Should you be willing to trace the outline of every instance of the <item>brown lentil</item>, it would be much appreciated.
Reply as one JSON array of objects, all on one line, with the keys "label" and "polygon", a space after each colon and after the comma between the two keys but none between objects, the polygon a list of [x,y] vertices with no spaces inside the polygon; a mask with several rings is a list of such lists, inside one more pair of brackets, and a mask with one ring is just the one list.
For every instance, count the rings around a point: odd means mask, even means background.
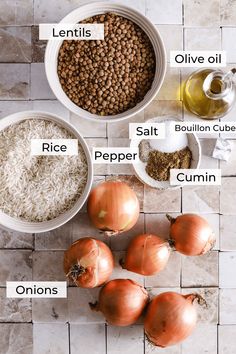
[{"label": "brown lentil", "polygon": [[[80,107],[94,114],[103,115],[113,115],[121,113],[132,108],[142,100],[151,87],[154,77],[156,64],[155,59],[155,54],[151,43],[148,37],[139,26],[124,17],[111,13],[90,17],[80,23],[104,23],[104,31],[105,36],[103,41],[64,40],[59,51],[57,71],[61,85],[64,91],[71,100]],[[99,96],[103,100],[98,100]]]}]

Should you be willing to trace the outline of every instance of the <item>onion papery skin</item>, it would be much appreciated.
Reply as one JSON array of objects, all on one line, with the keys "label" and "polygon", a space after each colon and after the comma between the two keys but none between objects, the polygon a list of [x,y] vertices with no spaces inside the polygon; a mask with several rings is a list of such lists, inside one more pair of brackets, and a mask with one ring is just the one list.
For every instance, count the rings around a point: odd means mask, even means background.
[{"label": "onion papery skin", "polygon": [[109,278],[112,273],[114,266],[114,259],[112,254],[109,248],[106,244],[99,240],[93,239],[95,238],[86,237],[78,240],[73,243],[69,249],[65,252],[64,257],[64,270],[69,279],[75,283],[78,287],[87,288],[93,288],[101,285],[105,283]]},{"label": "onion papery skin", "polygon": [[184,214],[179,216],[175,219],[168,216],[171,223],[170,232],[170,237],[173,242],[175,249],[179,252],[188,256],[193,256],[202,255],[206,253],[211,250],[215,243],[215,235],[211,227],[207,221],[202,217],[198,215],[194,214]]},{"label": "onion papery skin", "polygon": [[161,347],[166,347],[174,345],[183,341],[190,335],[196,326],[197,318],[197,312],[193,303],[197,296],[196,294],[183,295],[173,292],[165,292],[155,297],[148,306],[144,322],[145,333],[148,339],[153,345]]},{"label": "onion papery skin", "polygon": [[135,225],[138,219],[140,210],[138,198],[135,193],[126,183],[119,181],[106,181],[101,183],[91,191],[88,200],[87,209],[90,218],[95,227],[103,231],[109,236],[121,233],[130,229]]},{"label": "onion papery skin", "polygon": [[153,275],[159,272],[164,269],[168,261],[170,254],[170,250],[169,243],[157,236],[152,234],[143,234],[135,237],[131,241],[129,245],[126,253],[125,260],[123,267],[128,270],[142,275],[148,276]]},{"label": "onion papery skin", "polygon": [[99,299],[98,303],[89,305],[94,310],[102,312],[108,323],[117,326],[126,326],[134,324],[142,314],[149,300],[148,292],[139,284],[129,279],[116,279],[108,282],[101,290],[99,294]]}]

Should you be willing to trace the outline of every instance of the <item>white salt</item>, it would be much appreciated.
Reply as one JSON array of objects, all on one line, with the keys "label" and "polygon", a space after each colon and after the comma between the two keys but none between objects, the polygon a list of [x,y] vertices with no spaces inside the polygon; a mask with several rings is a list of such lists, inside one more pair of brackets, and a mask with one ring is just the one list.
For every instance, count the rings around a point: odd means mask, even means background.
[{"label": "white salt", "polygon": [[165,139],[150,139],[149,141],[150,145],[152,148],[161,152],[170,153],[183,149],[187,146],[188,146],[188,141],[187,134],[185,133],[178,133],[174,132],[171,128],[171,123],[174,122],[170,120],[165,122],[165,125],[166,135]]}]

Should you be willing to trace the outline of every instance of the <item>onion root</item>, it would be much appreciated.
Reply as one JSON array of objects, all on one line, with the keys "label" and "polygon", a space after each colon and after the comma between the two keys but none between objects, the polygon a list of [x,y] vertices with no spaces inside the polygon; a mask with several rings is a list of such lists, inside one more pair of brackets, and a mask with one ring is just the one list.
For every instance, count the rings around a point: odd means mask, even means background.
[{"label": "onion root", "polygon": [[71,267],[69,271],[66,275],[68,277],[70,277],[71,276],[74,281],[85,272],[85,268],[78,263],[76,264],[75,264]]},{"label": "onion root", "polygon": [[191,301],[191,303],[194,303],[195,299],[200,306],[205,306],[207,308],[208,306],[206,301],[201,295],[197,293],[193,293],[193,294],[184,295],[184,296],[186,299]]}]

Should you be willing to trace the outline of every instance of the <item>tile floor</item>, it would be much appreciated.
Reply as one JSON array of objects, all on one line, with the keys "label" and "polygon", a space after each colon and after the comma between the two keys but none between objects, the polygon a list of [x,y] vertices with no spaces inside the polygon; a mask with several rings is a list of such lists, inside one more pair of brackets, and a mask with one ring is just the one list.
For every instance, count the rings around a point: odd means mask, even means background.
[{"label": "tile floor", "polygon": [[[221,167],[223,175],[222,187],[192,187],[166,192],[154,190],[141,184],[133,175],[132,167],[126,166],[96,166],[94,184],[121,173],[121,178],[128,182],[138,194],[142,210],[137,224],[134,229],[118,238],[106,239],[89,223],[85,208],[68,224],[54,231],[39,235],[21,234],[0,229],[0,354],[144,354],[162,353],[167,354],[236,354],[236,197],[236,137],[230,136],[233,150],[229,163],[219,162],[210,157],[214,138],[203,135],[201,141],[203,152],[202,166]],[[5,280],[64,280],[62,265],[63,252],[71,242],[87,234],[106,241],[114,252],[117,262],[112,278],[129,277],[145,285],[152,296],[169,289],[185,293],[197,291],[205,297],[208,303],[208,308],[199,309],[199,324],[194,334],[181,345],[166,349],[154,349],[145,341],[141,321],[136,325],[125,328],[118,328],[107,325],[102,316],[89,310],[88,302],[97,299],[98,289],[86,290],[68,287],[68,299],[11,299],[5,299]],[[38,23],[57,21],[86,0],[1,0],[0,23],[0,112],[1,118],[14,112],[30,109],[37,109],[55,112],[76,125],[87,140],[89,146],[126,146],[128,142],[128,123],[96,124],[84,121],[69,112],[56,100],[47,83],[43,63],[45,43],[38,40]],[[229,67],[236,65],[236,0],[122,0],[121,2],[134,7],[151,19],[163,36],[169,62],[169,50],[188,49],[223,49],[227,50]],[[145,278],[120,269],[118,262],[132,236],[146,230],[168,237],[168,225],[165,215],[166,211],[177,215],[182,212],[194,212],[203,214],[210,222],[217,235],[217,243],[215,249],[207,255],[196,258],[184,257],[174,252],[166,269],[160,275]],[[189,74],[189,69],[172,69],[168,67],[166,79],[158,95],[145,111],[134,117],[131,121],[143,121],[156,115],[165,116],[171,115],[182,119],[191,120],[196,119],[184,110],[178,90],[179,84]],[[236,120],[236,108],[224,120]]]}]

